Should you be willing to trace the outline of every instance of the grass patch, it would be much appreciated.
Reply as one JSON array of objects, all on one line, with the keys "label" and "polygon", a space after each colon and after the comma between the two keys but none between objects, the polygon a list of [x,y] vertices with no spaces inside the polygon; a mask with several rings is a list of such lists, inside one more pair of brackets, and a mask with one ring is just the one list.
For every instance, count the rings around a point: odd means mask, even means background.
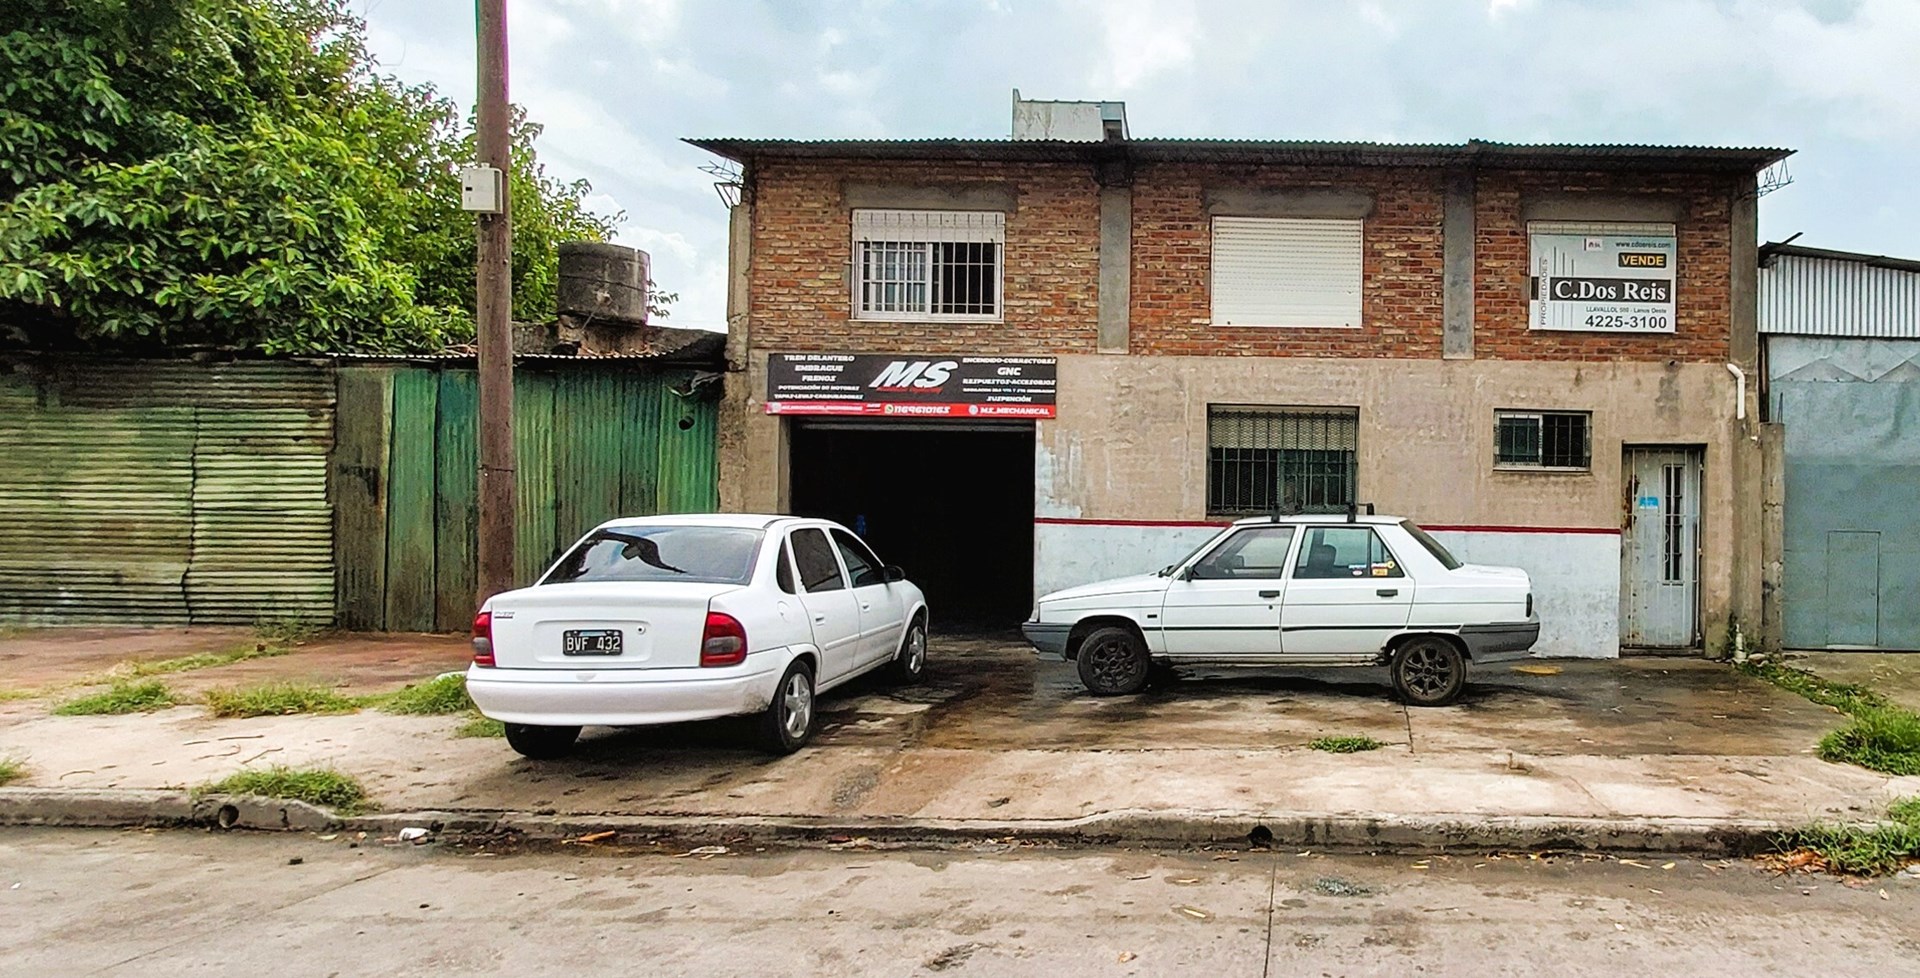
[{"label": "grass patch", "polygon": [[0,687],[0,702],[6,702],[15,700],[28,699],[41,695],[41,691],[37,690]]},{"label": "grass patch", "polygon": [[1313,749],[1333,753],[1354,753],[1375,750],[1387,745],[1368,736],[1326,736],[1310,741],[1307,746]]},{"label": "grass patch", "polygon": [[500,738],[505,736],[504,724],[500,721],[476,715],[455,730],[455,736],[463,738]]},{"label": "grass patch", "polygon": [[256,622],[254,628],[255,634],[261,644],[272,648],[289,649],[304,644],[323,633],[323,628],[312,619],[299,616],[264,618]]},{"label": "grass patch", "polygon": [[458,674],[441,675],[428,681],[408,686],[396,692],[380,698],[379,706],[384,712],[407,715],[448,715],[468,712],[476,709],[465,688],[465,676]]},{"label": "grass patch", "polygon": [[227,665],[238,662],[287,654],[291,648],[260,643],[254,646],[219,652],[208,652],[161,660],[129,660],[117,664],[101,678],[106,681],[171,674]]},{"label": "grass patch", "polygon": [[213,716],[224,718],[238,718],[302,714],[324,714],[352,712],[364,704],[358,699],[342,695],[330,688],[315,684],[273,682],[247,687],[230,687],[209,690],[205,696],[206,707]]},{"label": "grass patch", "polygon": [[1870,770],[1895,775],[1920,775],[1920,714],[1892,703],[1872,689],[1855,684],[1830,682],[1810,672],[1770,662],[1741,664],[1734,668],[1852,717],[1853,723],[1822,738],[1817,748],[1817,755],[1828,761],[1854,764]]},{"label": "grass patch", "polygon": [[342,815],[363,811],[369,806],[365,789],[351,776],[329,769],[297,769],[277,765],[266,768],[241,771],[222,780],[204,786],[195,793],[236,794],[302,801],[332,809]]},{"label": "grass patch", "polygon": [[17,761],[9,758],[0,758],[0,787],[26,775],[24,765]]},{"label": "grass patch", "polygon": [[66,716],[113,715],[151,711],[174,705],[172,694],[164,684],[157,680],[134,681],[122,680],[114,683],[106,690],[72,699],[54,708],[53,713]]},{"label": "grass patch", "polygon": [[1789,856],[1788,864],[1809,865],[1813,860],[1797,860],[1790,857],[1797,853],[1809,854],[1817,860],[1816,867],[1850,875],[1886,875],[1899,871],[1909,864],[1920,860],[1920,796],[1897,801],[1889,807],[1886,822],[1871,827],[1820,825],[1788,834],[1778,841],[1778,847]]}]

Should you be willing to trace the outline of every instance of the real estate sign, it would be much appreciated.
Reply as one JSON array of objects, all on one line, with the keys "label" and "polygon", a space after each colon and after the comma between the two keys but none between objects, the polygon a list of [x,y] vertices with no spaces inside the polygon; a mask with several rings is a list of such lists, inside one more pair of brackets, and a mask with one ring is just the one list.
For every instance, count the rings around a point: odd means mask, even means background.
[{"label": "real estate sign", "polygon": [[1586,233],[1578,229],[1536,226],[1530,229],[1531,268],[1529,318],[1530,329],[1627,333],[1672,333],[1675,329],[1675,289],[1676,237],[1672,229]]}]

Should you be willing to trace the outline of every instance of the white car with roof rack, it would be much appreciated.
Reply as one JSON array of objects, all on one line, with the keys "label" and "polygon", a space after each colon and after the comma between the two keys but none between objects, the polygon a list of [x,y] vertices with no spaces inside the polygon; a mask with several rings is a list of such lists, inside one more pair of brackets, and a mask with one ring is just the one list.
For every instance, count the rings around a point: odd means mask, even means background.
[{"label": "white car with roof rack", "polygon": [[1452,702],[1464,687],[1469,666],[1527,657],[1540,632],[1528,573],[1518,568],[1464,564],[1408,519],[1351,512],[1347,514],[1261,517],[1236,521],[1183,559],[1156,572],[1063,589],[1041,597],[1022,632],[1041,655],[1074,660],[1085,686],[1097,695],[1122,695],[1143,689],[1154,664],[1359,666],[1388,665],[1395,690],[1408,704],[1436,706]]},{"label": "white car with roof rack", "polygon": [[533,586],[493,596],[478,612],[473,630],[474,660],[467,673],[467,690],[482,713],[504,723],[510,746],[530,758],[564,755],[587,725],[630,726],[672,723],[737,715],[758,715],[762,743],[778,753],[795,751],[813,735],[815,695],[875,670],[888,669],[900,681],[916,681],[925,673],[928,613],[923,594],[897,567],[883,564],[865,543],[844,527],[826,520],[732,514],[625,518],[600,525],[577,542]]}]

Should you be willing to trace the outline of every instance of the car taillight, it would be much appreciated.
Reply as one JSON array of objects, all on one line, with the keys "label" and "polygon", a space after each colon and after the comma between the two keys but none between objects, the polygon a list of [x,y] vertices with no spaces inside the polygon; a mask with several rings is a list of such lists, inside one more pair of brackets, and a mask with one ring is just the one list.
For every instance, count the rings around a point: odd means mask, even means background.
[{"label": "car taillight", "polygon": [[496,666],[491,633],[491,612],[483,610],[476,615],[472,628],[473,663],[478,666],[489,667]]},{"label": "car taillight", "polygon": [[718,612],[709,612],[706,619],[701,648],[700,666],[707,667],[730,666],[743,662],[747,654],[747,637],[743,627],[738,620],[727,614]]}]

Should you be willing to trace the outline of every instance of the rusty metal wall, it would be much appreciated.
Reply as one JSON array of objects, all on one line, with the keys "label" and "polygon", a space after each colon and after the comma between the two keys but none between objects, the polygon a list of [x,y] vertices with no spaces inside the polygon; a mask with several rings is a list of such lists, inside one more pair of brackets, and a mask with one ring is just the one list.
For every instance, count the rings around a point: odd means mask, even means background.
[{"label": "rusty metal wall", "polygon": [[332,511],[327,492],[327,459],[333,443],[333,371],[323,364],[287,361],[214,364],[73,359],[14,362],[0,374],[0,620],[50,623],[241,624],[285,616],[330,623],[334,607]]}]

